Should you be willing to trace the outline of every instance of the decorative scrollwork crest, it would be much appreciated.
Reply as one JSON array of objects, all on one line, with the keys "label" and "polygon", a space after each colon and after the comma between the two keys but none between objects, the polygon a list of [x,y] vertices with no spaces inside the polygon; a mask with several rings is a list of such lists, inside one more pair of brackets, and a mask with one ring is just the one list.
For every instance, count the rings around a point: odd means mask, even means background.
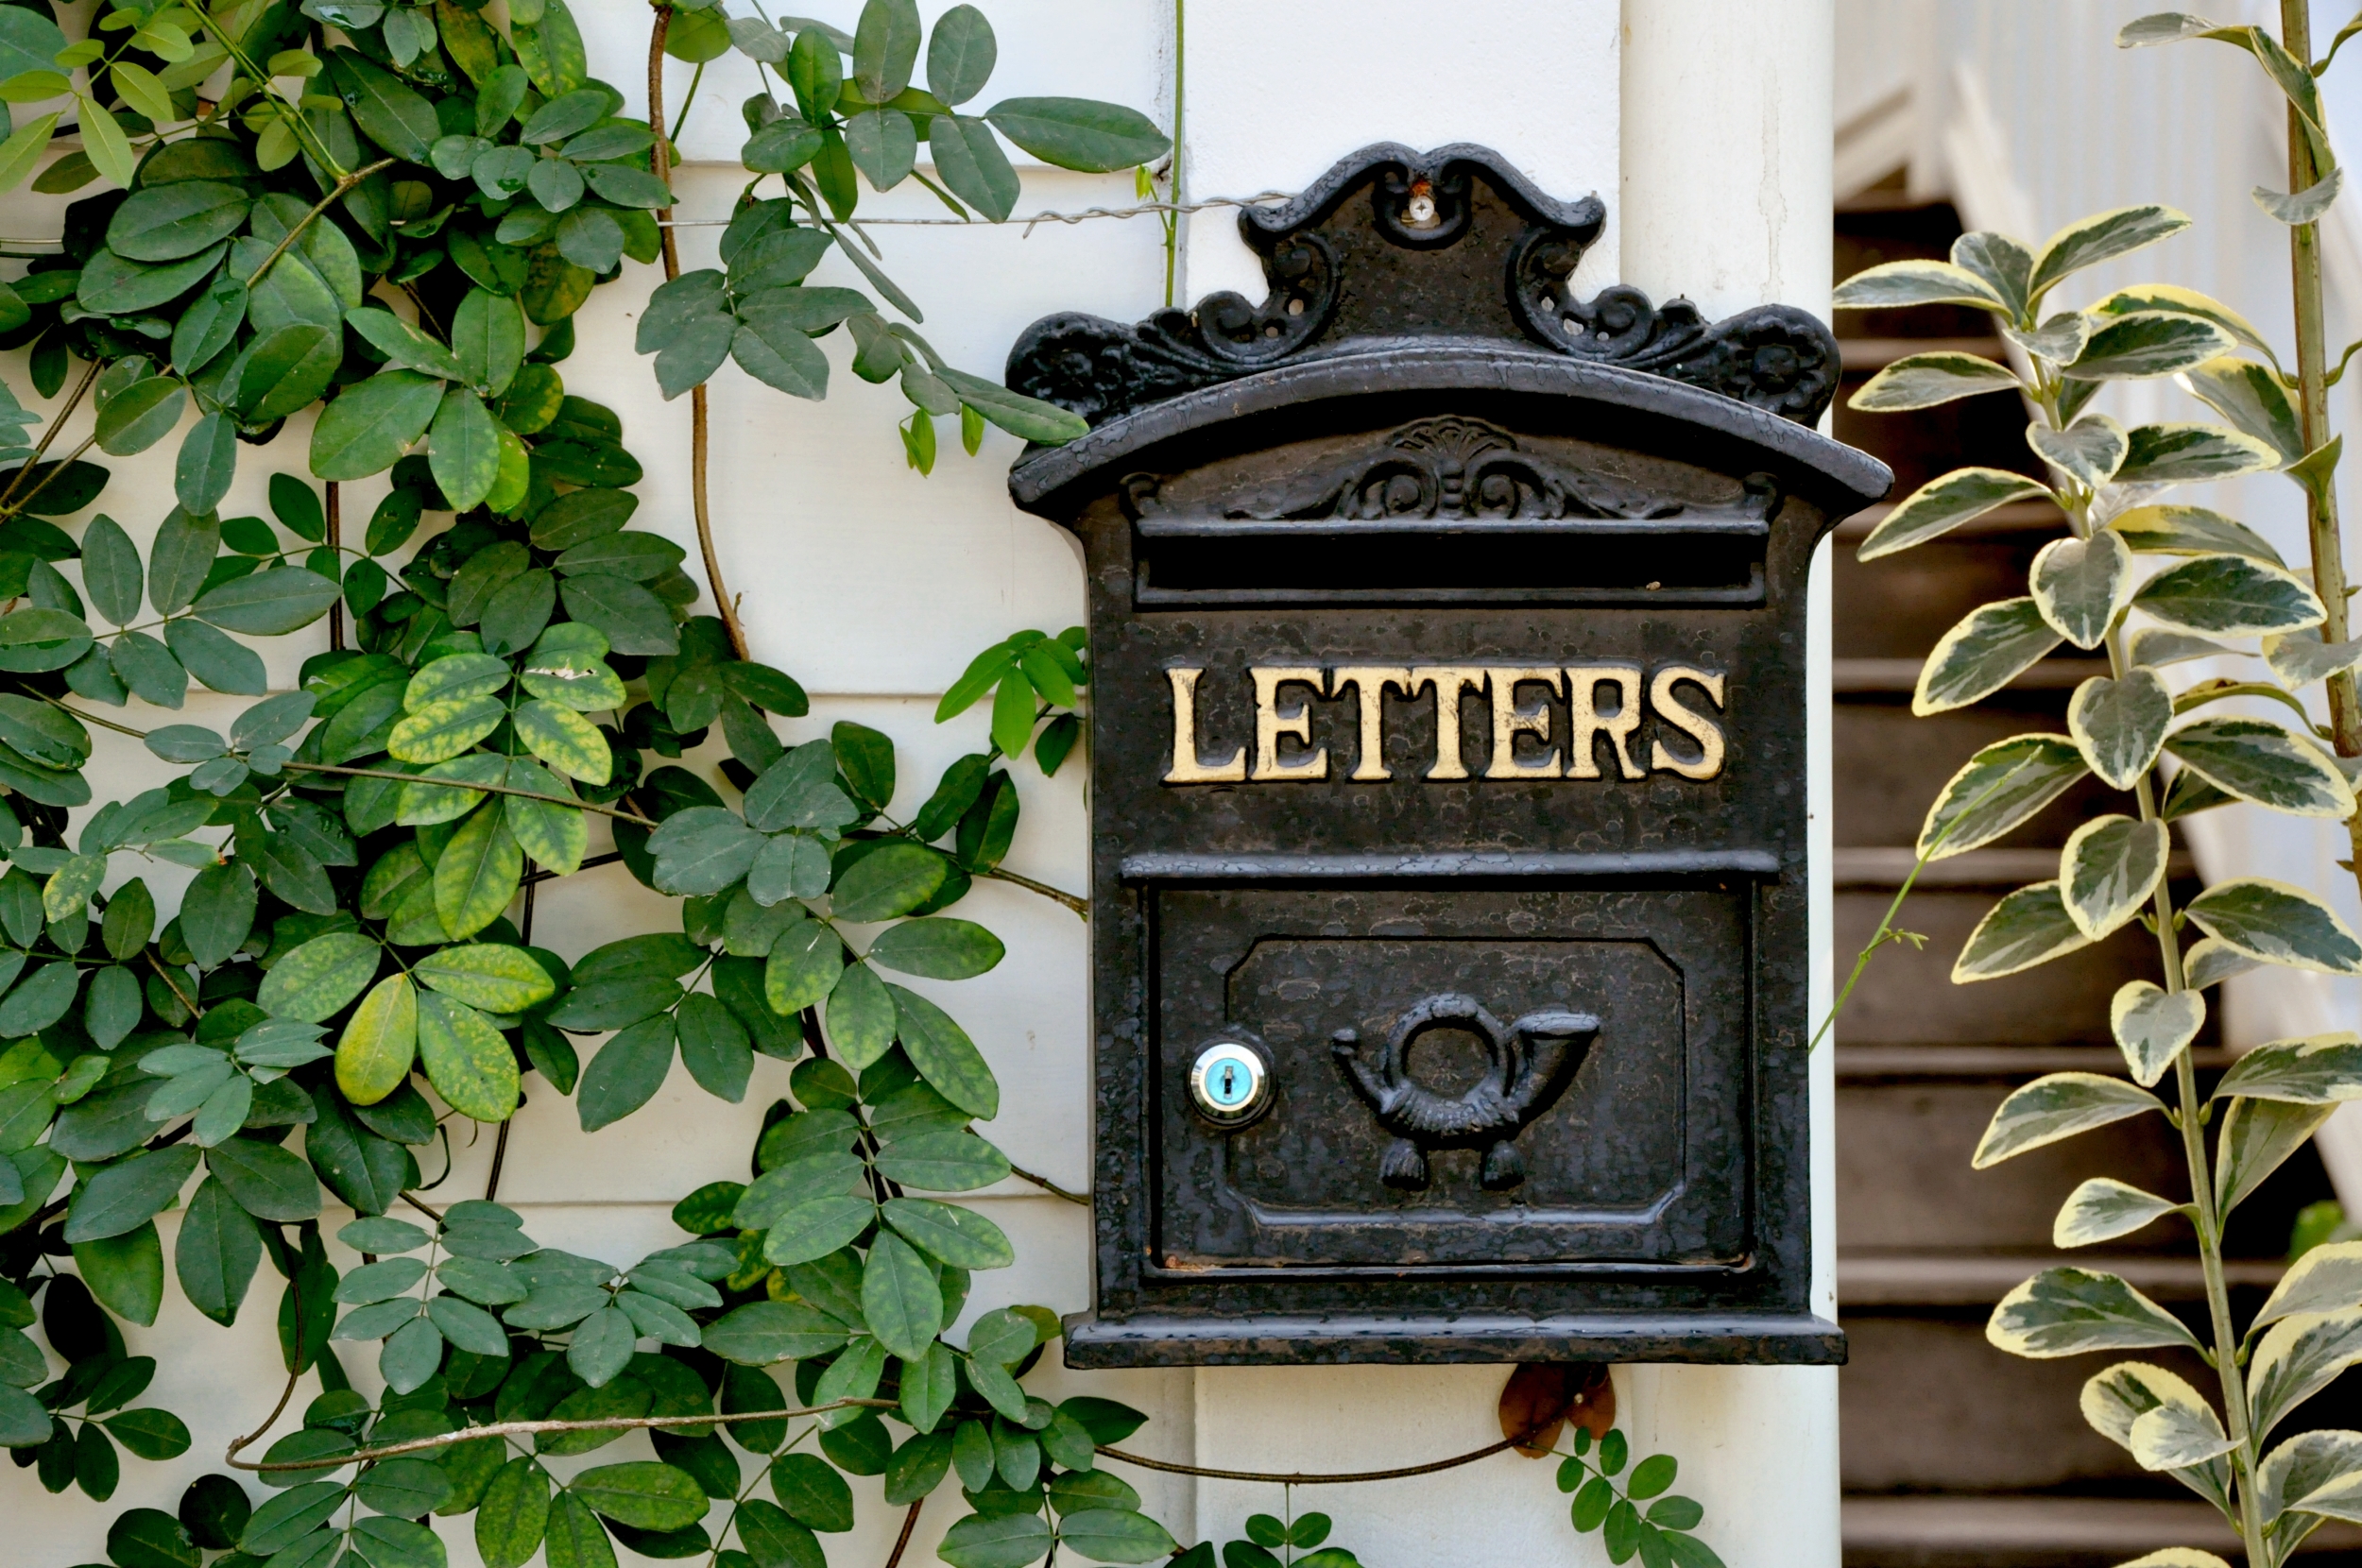
[{"label": "decorative scrollwork crest", "polygon": [[1130,325],[1073,312],[1042,318],[1013,348],[1004,380],[1012,389],[1070,407],[1095,424],[1160,400],[1229,381],[1310,355],[1432,336],[1524,336],[1559,353],[1682,380],[1809,425],[1834,395],[1840,358],[1828,327],[1794,307],[1765,305],[1710,325],[1686,298],[1656,307],[1638,290],[1617,284],[1586,302],[1573,298],[1567,281],[1604,226],[1605,209],[1595,196],[1566,203],[1546,196],[1490,149],[1459,144],[1422,153],[1386,143],[1349,155],[1286,206],[1241,212],[1241,236],[1261,258],[1269,293],[1260,305],[1227,291]]}]

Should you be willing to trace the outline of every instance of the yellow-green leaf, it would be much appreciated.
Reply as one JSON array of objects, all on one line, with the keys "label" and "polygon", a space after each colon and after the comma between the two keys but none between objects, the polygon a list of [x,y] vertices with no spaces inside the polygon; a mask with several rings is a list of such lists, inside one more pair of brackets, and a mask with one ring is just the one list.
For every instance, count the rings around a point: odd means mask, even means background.
[{"label": "yellow-green leaf", "polygon": [[334,1068],[337,1085],[350,1102],[366,1105],[380,1101],[402,1085],[410,1072],[418,1042],[419,1011],[416,989],[408,976],[398,973],[381,981],[368,992],[349,1020],[336,1049]]},{"label": "yellow-green leaf", "polygon": [[612,768],[611,751],[598,728],[572,707],[547,698],[537,698],[520,707],[513,717],[517,735],[536,756],[561,774],[594,786],[607,784]]},{"label": "yellow-green leaf", "polygon": [[490,695],[435,700],[406,715],[394,725],[386,749],[395,759],[415,764],[429,764],[444,761],[460,755],[491,732],[505,715],[505,707]]},{"label": "yellow-green leaf", "polygon": [[469,944],[442,948],[413,966],[416,976],[436,991],[492,1013],[519,1013],[546,999],[555,992],[555,983],[537,960],[521,948],[499,944]]},{"label": "yellow-green leaf", "polygon": [[506,825],[500,802],[493,801],[464,822],[445,847],[434,869],[434,910],[451,941],[472,935],[498,917],[517,893],[522,874],[522,852]]}]

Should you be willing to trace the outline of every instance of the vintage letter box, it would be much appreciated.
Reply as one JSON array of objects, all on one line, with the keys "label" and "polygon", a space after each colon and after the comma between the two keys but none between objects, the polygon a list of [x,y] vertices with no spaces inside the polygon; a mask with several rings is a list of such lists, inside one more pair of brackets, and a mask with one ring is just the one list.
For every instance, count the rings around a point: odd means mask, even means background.
[{"label": "vintage letter box", "polygon": [[1067,1340],[1074,1365],[1366,1360],[1840,1361],[1842,1335],[1809,1310],[1805,598],[1810,552],[1831,524],[1888,488],[1881,465],[1812,431],[1836,384],[1836,342],[1810,315],[1771,305],[1717,324],[1622,287],[1580,301],[1566,279],[1603,221],[1598,200],[1553,201],[1485,149],[1383,146],[1350,157],[1288,207],[1241,214],[1272,287],[1261,305],[1224,294],[1133,326],[1070,315],[1036,323],[1013,352],[1008,383],[1084,412],[1092,433],[1016,465],[1017,502],[1077,533],[1087,559],[1091,654],[1096,1303]]}]

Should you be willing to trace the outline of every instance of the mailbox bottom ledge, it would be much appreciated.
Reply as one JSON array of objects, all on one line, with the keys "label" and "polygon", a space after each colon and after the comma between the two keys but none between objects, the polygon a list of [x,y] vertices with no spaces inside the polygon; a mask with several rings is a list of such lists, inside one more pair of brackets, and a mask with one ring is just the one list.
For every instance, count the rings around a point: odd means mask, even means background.
[{"label": "mailbox bottom ledge", "polygon": [[1247,1320],[1141,1315],[1114,1321],[1081,1312],[1066,1319],[1065,1362],[1070,1367],[1091,1369],[1152,1366],[1382,1363],[1670,1362],[1719,1364],[1839,1365],[1847,1359],[1846,1336],[1834,1321],[1811,1315],[1647,1313],[1585,1313],[1544,1318],[1507,1315],[1272,1317]]}]

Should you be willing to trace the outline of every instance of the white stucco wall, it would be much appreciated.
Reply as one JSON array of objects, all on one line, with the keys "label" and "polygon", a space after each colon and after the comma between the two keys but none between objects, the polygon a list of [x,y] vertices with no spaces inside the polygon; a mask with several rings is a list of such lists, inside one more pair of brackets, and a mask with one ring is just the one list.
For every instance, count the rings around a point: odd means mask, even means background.
[{"label": "white stucco wall", "polygon": [[[1558,196],[1597,190],[1611,210],[1605,236],[1577,276],[1586,288],[1621,278],[1720,313],[1773,298],[1826,311],[1831,0],[1549,0],[1444,9],[1416,0],[1273,5],[1195,0],[1187,10],[1185,195],[1294,190],[1369,141],[1489,143]],[[713,382],[711,490],[722,561],[758,657],[792,672],[815,694],[812,716],[781,726],[796,741],[854,716],[897,739],[906,810],[955,755],[983,745],[982,711],[938,729],[932,704],[977,649],[1022,625],[1055,631],[1083,616],[1080,557],[1068,536],[1009,504],[1002,481],[1018,444],[995,432],[973,461],[949,440],[932,480],[907,470],[891,422],[907,411],[898,393],[855,380],[830,339],[838,372],[825,404],[792,401],[726,367]],[[1501,1369],[1304,1369],[1070,1374],[1050,1367],[1036,1381],[1052,1397],[1087,1388],[1153,1412],[1138,1448],[1224,1467],[1349,1469],[1444,1457],[1494,1440]],[[1669,1449],[1708,1516],[1702,1533],[1736,1565],[1828,1564],[1838,1558],[1834,1371],[1638,1368],[1617,1373],[1623,1421],[1643,1451]],[[546,1095],[519,1114],[501,1191],[539,1240],[625,1260],[674,1238],[665,1209],[698,1184],[742,1175],[762,1106],[785,1089],[786,1067],[761,1058],[745,1104],[723,1105],[678,1075],[647,1109],[591,1139],[576,1131],[572,1104]],[[1165,262],[1157,225],[1138,219],[1036,228],[878,227],[888,267],[930,314],[924,331],[954,363],[996,376],[1008,343],[1038,315],[1071,308],[1133,319],[1164,303]],[[1089,1182],[1085,930],[1070,912],[1018,890],[986,884],[962,909],[1003,936],[1010,957],[989,977],[942,989],[1001,1075],[1005,1114],[987,1130],[1014,1160],[1075,1188]],[[1298,1492],[1372,1568],[1440,1562],[1604,1562],[1598,1536],[1576,1538],[1548,1467],[1507,1457],[1416,1482]],[[1133,103],[1171,123],[1175,12],[1169,0],[995,0],[1003,67],[987,94],[1078,93]],[[268,1408],[281,1374],[266,1321],[277,1283],[265,1277],[237,1331],[218,1331],[169,1292],[163,1318],[132,1338],[163,1363],[155,1397],[189,1417],[197,1444],[172,1464],[128,1463],[116,1503],[166,1506]],[[660,270],[629,264],[584,310],[568,388],[615,407],[647,472],[636,522],[695,549],[690,507],[688,401],[663,402],[630,334]],[[1089,1301],[1087,1214],[1013,1182],[980,1200],[1018,1244],[1018,1268],[979,1276],[969,1312],[1023,1301],[1072,1311]],[[744,179],[734,160],[753,71],[734,57],[712,65],[684,132],[679,216],[721,215]],[[569,956],[675,916],[614,866],[543,890],[534,936]],[[1082,769],[1051,781],[1027,772],[1013,868],[1063,888],[1086,885]],[[9,1561],[60,1565],[96,1557],[99,1512],[75,1495],[53,1500],[8,1472]],[[1245,1513],[1277,1508],[1278,1489],[1133,1474],[1151,1510],[1185,1540],[1236,1536]],[[1186,220],[1177,297],[1263,289],[1225,212]],[[643,106],[644,9],[581,0],[593,70]],[[1087,177],[1026,166],[1019,213],[1130,204],[1131,176]],[[169,505],[169,459],[121,464],[104,507],[143,538]],[[1815,1092],[1816,1310],[1833,1312],[1827,1053]],[[900,1520],[861,1480],[862,1527],[826,1542],[838,1564],[882,1562]],[[272,468],[300,472],[307,425],[247,455],[231,510],[258,510]],[[482,1193],[490,1134],[458,1155],[440,1199]],[[162,772],[140,752],[102,739],[101,783]],[[941,1497],[927,1508],[906,1563],[928,1563],[957,1502]],[[943,214],[916,185],[864,204],[879,217]],[[1815,834],[1825,844],[1826,724],[1816,715]],[[54,232],[54,212],[11,198],[10,232]],[[682,266],[710,264],[718,228],[682,229]],[[273,672],[282,681],[325,635],[290,639]],[[344,514],[356,529],[381,490],[348,486]],[[667,103],[677,113],[692,70],[668,62]],[[475,1561],[463,1528],[447,1532],[454,1565]],[[1816,596],[1815,658],[1825,659],[1826,604]],[[645,1444],[631,1438],[596,1457],[630,1457]],[[859,282],[840,260],[816,281]],[[1813,928],[1825,951],[1825,889]]]}]

